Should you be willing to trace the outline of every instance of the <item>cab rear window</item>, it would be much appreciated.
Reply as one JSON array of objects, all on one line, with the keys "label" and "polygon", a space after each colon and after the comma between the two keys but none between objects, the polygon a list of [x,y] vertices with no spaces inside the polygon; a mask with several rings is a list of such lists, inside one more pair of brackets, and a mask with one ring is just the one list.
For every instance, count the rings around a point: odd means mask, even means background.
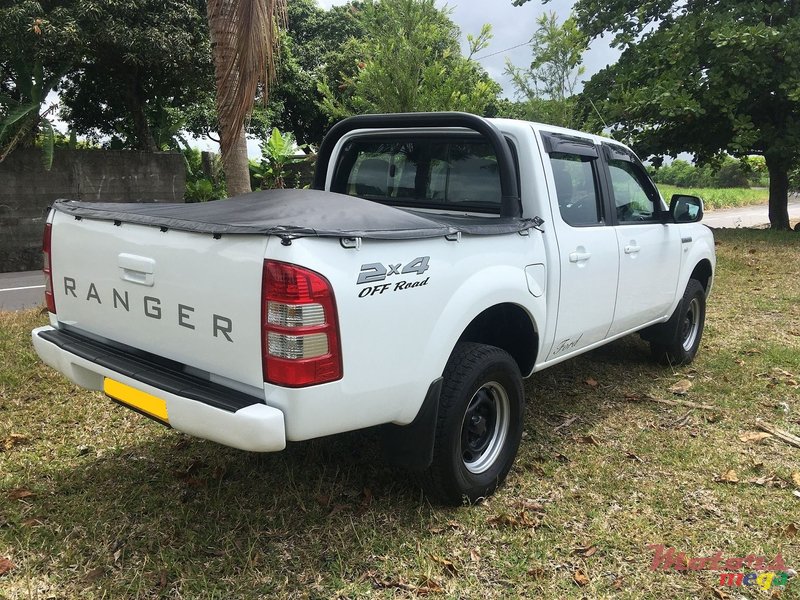
[{"label": "cab rear window", "polygon": [[497,159],[491,145],[478,138],[449,138],[444,142],[441,136],[435,137],[371,138],[356,138],[346,142],[340,153],[331,189],[332,191],[397,206],[440,209],[499,214],[501,205],[501,187]]}]

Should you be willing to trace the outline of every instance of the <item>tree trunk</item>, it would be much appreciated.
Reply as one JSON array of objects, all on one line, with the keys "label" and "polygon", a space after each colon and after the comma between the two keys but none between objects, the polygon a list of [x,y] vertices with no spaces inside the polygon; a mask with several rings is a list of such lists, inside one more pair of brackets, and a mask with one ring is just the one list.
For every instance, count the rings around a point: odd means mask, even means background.
[{"label": "tree trunk", "polygon": [[133,120],[135,133],[137,142],[136,145],[137,149],[147,152],[155,152],[158,150],[147,120],[136,74],[133,72],[127,79],[125,94],[125,100],[129,111]]},{"label": "tree trunk", "polygon": [[789,230],[788,202],[789,178],[788,173],[790,164],[782,157],[771,154],[767,154],[765,157],[770,180],[769,191],[769,217],[771,229],[780,230]]},{"label": "tree trunk", "polygon": [[213,154],[208,151],[201,151],[201,169],[204,177],[215,184],[218,184],[217,178],[217,174],[215,171],[213,163]]},{"label": "tree trunk", "polygon": [[243,129],[234,138],[233,143],[229,148],[225,141],[232,137],[225,134],[232,128],[232,107],[223,102],[220,88],[227,74],[226,69],[235,62],[230,58],[236,51],[232,29],[235,27],[231,14],[231,3],[227,0],[208,0],[207,5],[207,12],[215,71],[217,115],[221,144],[221,154],[228,196],[230,197],[251,192],[245,135]]},{"label": "tree trunk", "polygon": [[224,152],[222,157],[225,176],[226,186],[228,196],[231,197],[251,192],[249,165],[246,140],[244,130],[242,129],[226,159]]}]

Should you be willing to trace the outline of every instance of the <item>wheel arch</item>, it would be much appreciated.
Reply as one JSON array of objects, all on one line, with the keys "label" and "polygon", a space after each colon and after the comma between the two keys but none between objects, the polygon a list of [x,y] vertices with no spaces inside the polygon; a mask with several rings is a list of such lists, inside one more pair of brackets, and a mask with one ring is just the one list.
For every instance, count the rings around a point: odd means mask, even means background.
[{"label": "wheel arch", "polygon": [[713,274],[713,269],[710,259],[704,258],[697,263],[691,273],[689,279],[694,279],[700,282],[707,294],[708,294],[712,280]]},{"label": "wheel arch", "polygon": [[533,370],[539,350],[539,332],[534,320],[528,312],[518,304],[510,303],[501,303],[489,307],[474,317],[464,330],[456,343],[471,342],[485,344],[503,349],[510,354],[517,364],[523,376],[529,375]]}]

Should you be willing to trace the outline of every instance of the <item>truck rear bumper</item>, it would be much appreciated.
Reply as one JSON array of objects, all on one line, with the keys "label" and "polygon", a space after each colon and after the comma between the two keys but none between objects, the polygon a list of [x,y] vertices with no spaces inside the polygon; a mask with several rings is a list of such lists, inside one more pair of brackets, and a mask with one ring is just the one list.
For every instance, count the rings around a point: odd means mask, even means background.
[{"label": "truck rear bumper", "polygon": [[39,357],[47,364],[62,373],[79,386],[93,390],[103,390],[107,378],[165,402],[169,426],[188,434],[247,451],[266,452],[283,450],[286,445],[284,413],[276,408],[268,406],[257,398],[177,371],[165,362],[154,361],[147,357],[133,355],[72,333],[46,326],[32,330],[32,340]]}]

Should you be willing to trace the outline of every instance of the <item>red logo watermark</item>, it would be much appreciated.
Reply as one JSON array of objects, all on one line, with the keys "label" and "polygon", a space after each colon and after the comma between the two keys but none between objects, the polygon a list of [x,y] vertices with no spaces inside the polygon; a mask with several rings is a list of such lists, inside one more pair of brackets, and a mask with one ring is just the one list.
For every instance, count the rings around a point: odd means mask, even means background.
[{"label": "red logo watermark", "polygon": [[779,552],[772,560],[765,556],[751,554],[744,557],[724,557],[722,551],[706,557],[687,557],[685,552],[677,552],[674,548],[659,544],[652,544],[647,547],[655,552],[650,566],[651,570],[699,571],[703,570],[722,571],[719,576],[719,584],[726,586],[749,586],[756,585],[765,591],[774,586],[780,587],[785,586],[790,576],[782,556]]}]

